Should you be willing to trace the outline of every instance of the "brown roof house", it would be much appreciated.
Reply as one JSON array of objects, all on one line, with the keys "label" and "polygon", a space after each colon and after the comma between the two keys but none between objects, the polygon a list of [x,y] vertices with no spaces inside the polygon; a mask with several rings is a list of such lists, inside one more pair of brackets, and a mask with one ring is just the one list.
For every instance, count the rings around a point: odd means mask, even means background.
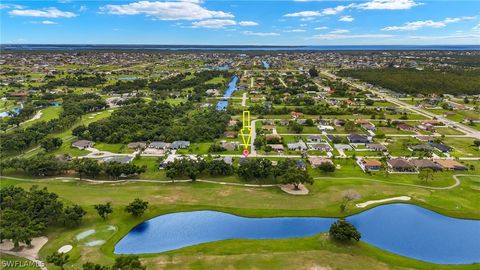
[{"label": "brown roof house", "polygon": [[443,169],[447,170],[462,171],[467,170],[467,167],[466,167],[462,164],[454,160],[448,159],[436,159],[438,160],[434,160],[434,162],[441,166]]},{"label": "brown roof house", "polygon": [[359,166],[361,167],[364,172],[373,171],[378,171],[381,169],[382,165],[382,164],[380,161],[372,159],[362,159],[358,161]]},{"label": "brown roof house", "polygon": [[431,160],[427,159],[415,159],[410,161],[418,170],[427,169],[431,169],[434,171],[441,171],[442,169],[442,167],[436,163]]},{"label": "brown roof house", "polygon": [[413,172],[416,170],[415,169],[414,165],[409,162],[408,160],[401,158],[395,158],[397,159],[393,159],[387,160],[387,164],[390,169],[391,170],[395,172]]},{"label": "brown roof house", "polygon": [[312,156],[308,158],[309,163],[311,164],[312,168],[316,168],[320,166],[321,164],[325,163],[329,163],[333,164],[333,162],[329,159],[317,156]]}]

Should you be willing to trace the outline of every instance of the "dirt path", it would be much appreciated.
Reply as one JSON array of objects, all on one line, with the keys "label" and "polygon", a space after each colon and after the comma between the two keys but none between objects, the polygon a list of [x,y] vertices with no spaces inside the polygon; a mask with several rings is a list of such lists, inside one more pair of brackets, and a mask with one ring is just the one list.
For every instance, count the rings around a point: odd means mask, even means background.
[{"label": "dirt path", "polygon": [[22,250],[18,251],[12,251],[14,244],[8,240],[4,240],[0,245],[0,253],[2,253],[23,258],[27,259],[35,263],[36,266],[43,270],[47,270],[44,262],[38,260],[38,253],[43,246],[48,242],[48,238],[44,236],[40,237],[33,238],[31,243],[31,247],[23,246]]},{"label": "dirt path", "polygon": [[384,199],[376,200],[372,200],[362,203],[357,203],[355,206],[359,208],[363,208],[368,206],[372,204],[383,203],[383,202],[396,201],[407,201],[411,199],[411,197],[407,196],[400,196],[398,197],[393,197]]}]

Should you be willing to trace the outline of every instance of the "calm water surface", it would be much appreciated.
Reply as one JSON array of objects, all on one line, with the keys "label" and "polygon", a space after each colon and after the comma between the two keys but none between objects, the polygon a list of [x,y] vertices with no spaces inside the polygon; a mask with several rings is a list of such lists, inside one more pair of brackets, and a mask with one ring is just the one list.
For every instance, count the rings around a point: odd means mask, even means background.
[{"label": "calm water surface", "polygon": [[[379,248],[401,255],[429,262],[447,264],[466,264],[480,262],[480,221],[450,218],[414,205],[404,204],[391,204],[376,207],[346,219],[352,223],[358,228],[362,235],[362,240]],[[272,239],[302,237],[309,236],[328,231],[335,218],[298,217],[280,218],[246,218],[220,212],[210,211],[196,211],[169,214],[156,217],[141,224],[132,229],[115,247],[115,254],[130,254],[157,253],[209,242],[228,239]]]}]

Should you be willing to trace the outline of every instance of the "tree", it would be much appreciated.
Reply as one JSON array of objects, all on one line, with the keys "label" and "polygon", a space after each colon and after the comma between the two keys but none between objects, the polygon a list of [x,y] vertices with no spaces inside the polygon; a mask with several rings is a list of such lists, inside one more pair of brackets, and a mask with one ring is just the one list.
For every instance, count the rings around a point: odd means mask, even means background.
[{"label": "tree", "polygon": [[307,171],[302,170],[295,167],[291,167],[281,178],[281,183],[286,184],[291,184],[293,185],[295,190],[299,190],[299,185],[302,184],[313,184],[314,180],[313,180],[312,176],[309,175]]},{"label": "tree", "polygon": [[349,133],[355,131],[357,129],[356,124],[352,121],[347,121],[344,126],[345,131]]},{"label": "tree", "polygon": [[148,207],[148,202],[146,201],[144,201],[138,198],[137,198],[124,208],[127,213],[129,213],[133,215],[131,216],[137,217],[142,216],[145,211]]},{"label": "tree", "polygon": [[104,266],[99,264],[91,263],[93,262],[88,262],[84,264],[83,263],[82,268],[84,270],[110,270],[110,267]]},{"label": "tree", "polygon": [[294,121],[291,121],[289,125],[289,129],[293,132],[297,134],[301,133],[303,130],[303,126],[300,124]]},{"label": "tree", "polygon": [[66,207],[64,210],[63,218],[64,222],[65,225],[72,226],[80,224],[81,221],[86,212],[81,206],[77,205],[72,205],[74,206]]},{"label": "tree", "polygon": [[55,252],[48,256],[47,257],[47,261],[48,263],[52,263],[57,266],[59,266],[62,270],[64,269],[64,265],[69,261],[69,255],[64,253],[62,253],[55,251]]},{"label": "tree", "polygon": [[100,204],[94,205],[94,207],[97,211],[100,217],[104,220],[105,220],[109,217],[107,216],[113,212],[113,209],[111,205],[111,202],[107,202],[106,204]]},{"label": "tree", "polygon": [[322,163],[318,166],[319,170],[325,173],[334,172],[336,168],[334,164],[330,162],[324,162]]},{"label": "tree", "polygon": [[97,177],[101,172],[102,171],[102,167],[101,166],[96,160],[87,158],[83,158],[81,159],[75,159],[73,162],[73,167],[77,172],[79,175],[80,179],[82,179],[83,175],[93,178]]},{"label": "tree", "polygon": [[434,176],[434,171],[430,168],[424,168],[419,171],[418,178],[423,181],[428,182],[429,180],[433,180]]},{"label": "tree", "polygon": [[60,138],[54,137],[52,138],[49,137],[42,139],[40,142],[41,147],[45,149],[46,152],[51,152],[59,148],[60,148],[63,143],[63,140]]},{"label": "tree", "polygon": [[269,178],[268,177],[272,174],[273,170],[272,162],[267,159],[262,158],[258,159],[247,159],[239,165],[237,174],[246,181],[250,181]]},{"label": "tree", "polygon": [[112,265],[112,270],[146,270],[146,267],[142,265],[140,261],[138,256],[134,255],[127,255],[125,256],[120,256],[115,259],[115,262],[113,266]]},{"label": "tree", "polygon": [[360,240],[361,236],[361,235],[353,225],[345,220],[346,219],[340,219],[331,225],[331,226],[329,230],[329,235],[335,240],[346,242],[352,240],[352,239],[358,242]]},{"label": "tree", "polygon": [[313,68],[310,68],[308,72],[311,78],[312,77],[318,77],[319,74],[315,67],[311,67]]},{"label": "tree", "polygon": [[340,206],[341,211],[344,212],[347,210],[348,203],[353,200],[359,199],[361,196],[357,191],[350,189],[345,191],[344,191],[342,195],[342,203]]},{"label": "tree", "polygon": [[474,140],[473,144],[478,147],[480,147],[480,140]]}]

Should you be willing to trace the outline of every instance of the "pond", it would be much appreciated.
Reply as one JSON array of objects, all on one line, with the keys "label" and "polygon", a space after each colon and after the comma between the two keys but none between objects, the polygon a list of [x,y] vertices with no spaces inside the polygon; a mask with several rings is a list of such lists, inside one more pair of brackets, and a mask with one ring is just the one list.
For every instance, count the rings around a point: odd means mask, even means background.
[{"label": "pond", "polygon": [[217,107],[217,110],[226,110],[226,107],[227,109],[229,103],[228,99],[233,93],[237,88],[236,86],[239,78],[236,75],[232,77],[232,78],[228,85],[227,89],[226,89],[223,97],[225,98],[221,100],[217,103],[216,109]]},{"label": "pond", "polygon": [[[406,204],[389,204],[376,207],[355,215],[348,217],[347,220],[355,225],[362,234],[362,241],[387,251],[412,258],[434,263],[449,264],[467,264],[480,262],[480,220],[467,220],[451,218],[414,205]],[[144,222],[133,228],[115,247],[115,254],[133,254],[156,253],[168,251],[203,243],[229,239],[271,239],[305,237],[327,231],[336,218],[300,217],[246,218],[216,211],[196,211],[167,214],[160,216]]]}]

